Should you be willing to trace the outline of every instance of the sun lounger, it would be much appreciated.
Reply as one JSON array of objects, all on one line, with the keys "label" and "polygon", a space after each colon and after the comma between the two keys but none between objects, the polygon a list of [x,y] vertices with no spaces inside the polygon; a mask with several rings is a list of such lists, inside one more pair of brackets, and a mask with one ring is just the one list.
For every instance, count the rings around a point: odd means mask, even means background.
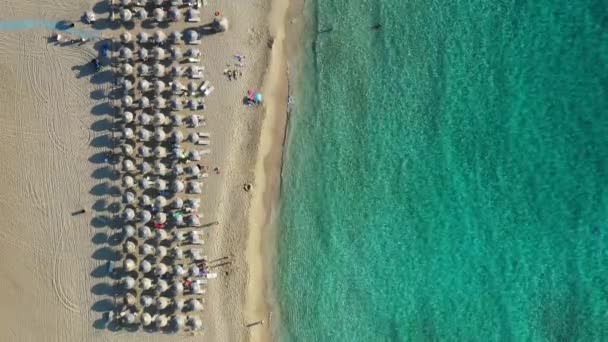
[{"label": "sun lounger", "polygon": [[203,93],[204,96],[208,96],[209,95],[215,90],[214,86],[210,86],[212,87],[207,88]]},{"label": "sun lounger", "polygon": [[198,132],[199,138],[209,138],[210,136],[210,134],[206,132]]},{"label": "sun lounger", "polygon": [[203,174],[199,174],[198,178],[200,179],[201,178],[208,178],[209,174],[207,173],[201,173]]},{"label": "sun lounger", "polygon": [[195,143],[198,145],[201,145],[206,146],[210,145],[210,140],[206,139],[204,140],[199,140]]},{"label": "sun lounger", "polygon": [[203,149],[205,150],[200,150],[199,152],[201,156],[204,155],[210,154],[211,153],[211,149]]},{"label": "sun lounger", "polygon": [[200,58],[196,58],[190,57],[187,59],[189,63],[200,63],[201,59],[200,61]]},{"label": "sun lounger", "polygon": [[188,44],[193,45],[199,45],[201,44],[201,40],[199,39],[195,40],[193,40],[188,42]]},{"label": "sun lounger", "polygon": [[205,92],[207,88],[210,84],[210,82],[208,81],[204,81],[206,82],[203,82],[199,88],[199,91],[203,93],[204,92]]},{"label": "sun lounger", "polygon": [[217,273],[208,273],[207,275],[207,279],[216,279],[217,277]]},{"label": "sun lounger", "polygon": [[202,79],[203,77],[203,73],[204,67],[194,66],[193,65],[190,69],[190,77],[193,79]]}]

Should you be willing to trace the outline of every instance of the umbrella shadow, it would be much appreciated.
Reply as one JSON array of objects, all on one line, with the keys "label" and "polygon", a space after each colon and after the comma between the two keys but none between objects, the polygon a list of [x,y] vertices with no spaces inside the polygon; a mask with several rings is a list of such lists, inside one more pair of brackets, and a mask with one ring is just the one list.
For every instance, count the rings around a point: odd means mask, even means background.
[{"label": "umbrella shadow", "polygon": [[101,104],[96,105],[92,108],[91,113],[95,115],[101,115],[112,114],[114,110],[110,103],[106,102]]},{"label": "umbrella shadow", "polygon": [[105,312],[110,311],[114,308],[114,304],[112,300],[110,299],[103,299],[98,301],[91,306],[91,310],[97,312]]},{"label": "umbrella shadow", "polygon": [[102,228],[110,226],[111,222],[112,219],[109,217],[104,215],[100,215],[91,219],[91,220],[90,224],[95,228]]},{"label": "umbrella shadow", "polygon": [[108,152],[99,152],[89,157],[89,161],[95,164],[99,164],[106,163],[109,161],[109,156]]},{"label": "umbrella shadow", "polygon": [[[91,78],[91,82],[94,84],[98,84],[111,83],[113,78],[113,74],[111,70],[105,70],[97,72],[94,73]],[[93,70],[94,72],[94,68],[93,66]]]},{"label": "umbrella shadow", "polygon": [[109,247],[102,247],[98,249],[92,254],[92,258],[96,260],[109,261],[117,261],[120,253],[116,251],[116,250]]},{"label": "umbrella shadow", "polygon": [[97,89],[90,93],[90,98],[94,100],[101,100],[105,98],[106,98],[106,93],[104,89]]},{"label": "umbrella shadow", "polygon": [[97,212],[102,212],[107,210],[107,200],[103,198],[98,200],[93,204],[92,209]]},{"label": "umbrella shadow", "polygon": [[113,296],[117,292],[114,286],[106,282],[102,282],[95,285],[91,288],[91,292],[96,295],[102,295]]},{"label": "umbrella shadow", "polygon": [[93,75],[95,72],[95,67],[91,62],[87,63],[86,64],[73,66],[72,69],[73,71],[77,72],[77,78],[87,77]]},{"label": "umbrella shadow", "polygon": [[91,140],[90,145],[90,146],[95,147],[100,147],[111,148],[113,147],[112,140],[111,136],[107,134],[103,135],[101,135],[96,137]]},{"label": "umbrella shadow", "polygon": [[111,131],[113,127],[113,122],[108,119],[102,119],[97,121],[96,121],[92,124],[90,128],[94,131],[97,132],[107,131]]},{"label": "umbrella shadow", "polygon": [[108,235],[105,233],[96,233],[91,240],[93,243],[98,245],[105,244],[108,240]]}]

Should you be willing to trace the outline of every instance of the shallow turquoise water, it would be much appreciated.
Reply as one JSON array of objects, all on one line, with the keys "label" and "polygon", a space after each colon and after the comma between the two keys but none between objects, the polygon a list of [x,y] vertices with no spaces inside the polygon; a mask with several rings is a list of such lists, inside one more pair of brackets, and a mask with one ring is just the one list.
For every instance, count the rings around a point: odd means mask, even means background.
[{"label": "shallow turquoise water", "polygon": [[[307,47],[292,116],[284,178],[280,223],[278,285],[282,323],[279,341],[608,341],[608,8],[600,1],[523,1],[320,0],[307,3],[306,18],[312,33],[302,41]],[[369,28],[379,23],[383,26],[378,32]]]}]

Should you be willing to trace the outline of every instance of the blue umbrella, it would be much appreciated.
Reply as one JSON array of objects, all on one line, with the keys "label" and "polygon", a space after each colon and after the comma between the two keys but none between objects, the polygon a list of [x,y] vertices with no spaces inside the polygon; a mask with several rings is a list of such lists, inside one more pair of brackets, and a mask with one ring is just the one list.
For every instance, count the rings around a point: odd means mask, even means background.
[{"label": "blue umbrella", "polygon": [[254,95],[254,99],[256,103],[261,103],[263,99],[262,94],[258,92]]}]

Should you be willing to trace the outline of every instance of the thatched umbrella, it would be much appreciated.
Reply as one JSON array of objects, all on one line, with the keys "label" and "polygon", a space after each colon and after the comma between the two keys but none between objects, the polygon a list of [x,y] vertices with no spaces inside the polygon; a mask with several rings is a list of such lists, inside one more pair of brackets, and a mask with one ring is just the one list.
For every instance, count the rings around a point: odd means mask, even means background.
[{"label": "thatched umbrella", "polygon": [[185,316],[181,314],[177,314],[177,315],[173,317],[173,323],[174,329],[179,330],[183,329],[186,323],[186,318]]},{"label": "thatched umbrella", "polygon": [[133,277],[129,276],[126,277],[122,279],[123,284],[126,289],[130,289],[134,288],[135,284],[135,280]]},{"label": "thatched umbrella", "polygon": [[213,27],[216,32],[224,32],[228,30],[229,26],[229,22],[227,18],[223,17],[219,18],[220,17],[215,17],[213,21]]},{"label": "thatched umbrella", "polygon": [[163,328],[167,326],[168,322],[168,320],[166,316],[164,315],[158,315],[155,320],[155,324],[157,328]]},{"label": "thatched umbrella", "polygon": [[192,226],[200,226],[200,219],[197,217],[199,216],[191,215],[186,218],[187,223]]},{"label": "thatched umbrella", "polygon": [[[133,241],[126,241],[123,246],[124,251],[127,253],[132,254],[136,252],[137,248],[137,247]],[[125,263],[128,260],[132,260],[130,259],[125,259]],[[126,266],[125,269],[127,268]]]},{"label": "thatched umbrella", "polygon": [[161,223],[165,223],[167,219],[167,217],[166,213],[162,212],[158,212],[156,215],[155,220],[156,222]]},{"label": "thatched umbrella", "polygon": [[155,140],[160,142],[165,140],[166,138],[166,134],[162,128],[163,127],[157,127],[155,130],[154,134],[154,138]]},{"label": "thatched umbrella", "polygon": [[123,186],[126,188],[130,188],[134,186],[134,181],[133,177],[127,175],[123,177]]},{"label": "thatched umbrella", "polygon": [[119,57],[125,59],[131,59],[133,54],[132,50],[129,48],[125,46],[124,46],[119,49]]},{"label": "thatched umbrella", "polygon": [[179,180],[174,180],[172,184],[172,190],[175,192],[183,192],[185,188],[185,186],[183,182]]},{"label": "thatched umbrella", "polygon": [[162,191],[166,190],[167,188],[166,181],[165,181],[161,179],[157,179],[154,184],[157,190]]},{"label": "thatched umbrella", "polygon": [[138,138],[143,141],[149,141],[152,136],[152,132],[143,128],[138,131]]},{"label": "thatched umbrella", "polygon": [[185,302],[184,298],[180,297],[174,299],[174,304],[175,310],[179,312],[182,311],[185,306]]},{"label": "thatched umbrella", "polygon": [[153,73],[155,77],[163,77],[165,74],[165,67],[162,65],[157,63],[153,65]]},{"label": "thatched umbrella", "polygon": [[[140,48],[139,52],[138,50],[139,58],[144,61],[148,59],[149,55],[149,51],[145,48]],[[147,69],[147,64],[146,67]],[[141,70],[141,65],[140,68]],[[142,74],[141,72],[140,75]],[[142,65],[144,65],[143,63]]]},{"label": "thatched umbrella", "polygon": [[141,196],[140,201],[140,205],[144,207],[150,206],[152,203],[151,197],[149,195],[145,195],[145,194]]},{"label": "thatched umbrella", "polygon": [[152,234],[151,229],[147,226],[141,226],[139,230],[139,234],[141,238],[146,239],[150,238],[150,237]]},{"label": "thatched umbrella", "polygon": [[153,284],[151,279],[149,278],[142,278],[140,282],[141,286],[141,287],[143,290],[147,290],[151,289]]},{"label": "thatched umbrella", "polygon": [[157,60],[161,60],[165,58],[165,50],[162,48],[157,46],[152,49],[152,54],[153,58]]},{"label": "thatched umbrella", "polygon": [[185,87],[177,80],[173,80],[171,84],[171,90],[173,93],[174,94],[180,94],[184,91]]},{"label": "thatched umbrella", "polygon": [[188,324],[191,326],[192,330],[198,330],[202,329],[202,322],[200,318],[196,317],[193,317],[189,319]]},{"label": "thatched umbrella", "polygon": [[159,276],[161,276],[167,273],[168,269],[167,265],[166,265],[163,263],[158,263],[155,268],[155,274]]},{"label": "thatched umbrella", "polygon": [[202,191],[202,183],[200,182],[189,181],[188,184],[189,192],[195,194],[200,194]]},{"label": "thatched umbrella", "polygon": [[123,263],[123,265],[124,269],[128,272],[133,271],[135,268],[136,270],[136,264],[135,260],[130,258],[126,258]]},{"label": "thatched umbrella", "polygon": [[144,76],[149,74],[150,73],[149,66],[145,64],[141,64],[138,66],[138,70],[139,76]]},{"label": "thatched umbrella", "polygon": [[143,210],[140,215],[140,218],[142,223],[146,223],[150,221],[152,218],[152,214],[147,210]]},{"label": "thatched umbrella", "polygon": [[132,39],[132,38],[131,34],[127,31],[126,31],[122,33],[121,32],[120,39],[122,43],[129,43]]},{"label": "thatched umbrella", "polygon": [[201,56],[201,52],[199,49],[195,48],[189,48],[186,53],[187,56],[189,57],[196,58]]},{"label": "thatched umbrella", "polygon": [[143,174],[147,174],[151,172],[152,170],[152,169],[151,165],[147,162],[146,163],[145,161],[140,164],[140,172]]},{"label": "thatched umbrella", "polygon": [[170,20],[176,22],[180,20],[181,16],[181,14],[178,8],[174,6],[174,7],[169,8],[168,12],[168,16]]},{"label": "thatched umbrella", "polygon": [[[167,250],[166,247],[162,246],[158,246],[156,250],[156,256],[160,259],[164,258],[167,254]],[[166,231],[162,229],[158,229],[157,232],[165,232],[164,235],[167,235]],[[163,235],[162,233],[161,235]]]},{"label": "thatched umbrella", "polygon": [[149,244],[143,244],[141,247],[141,254],[145,256],[149,255],[153,255],[155,252],[155,250],[153,246]]},{"label": "thatched umbrella", "polygon": [[189,99],[188,102],[188,107],[192,110],[197,110],[199,106],[199,101],[196,99]]},{"label": "thatched umbrella", "polygon": [[[139,124],[144,125],[148,125],[151,123],[152,117],[149,115],[145,113],[141,113],[138,117],[138,120]],[[142,145],[141,147],[143,147]]]},{"label": "thatched umbrella", "polygon": [[147,19],[148,15],[148,13],[144,8],[140,8],[136,13],[137,18],[142,21]]},{"label": "thatched umbrella", "polygon": [[172,31],[169,37],[169,39],[175,44],[180,43],[182,39],[182,35],[181,32],[177,31]]},{"label": "thatched umbrella", "polygon": [[165,13],[163,9],[161,8],[155,8],[153,11],[153,15],[154,19],[158,22],[162,22],[165,18]]},{"label": "thatched umbrella", "polygon": [[140,108],[143,109],[150,107],[150,101],[147,96],[142,96],[139,101]]},{"label": "thatched umbrella", "polygon": [[143,44],[148,43],[149,39],[149,35],[145,32],[141,32],[137,34],[137,39],[140,44]]},{"label": "thatched umbrella", "polygon": [[159,80],[155,80],[154,83],[154,85],[155,95],[158,96],[165,90],[165,84],[163,81]]},{"label": "thatched umbrella", "polygon": [[140,182],[140,187],[145,190],[151,188],[152,184],[152,183],[149,179],[145,178],[143,178]]},{"label": "thatched umbrella", "polygon": [[201,302],[197,299],[193,298],[189,300],[188,305],[188,309],[191,311],[201,311],[203,310],[203,306]]},{"label": "thatched umbrella", "polygon": [[127,9],[124,8],[119,11],[120,16],[122,21],[125,22],[131,21],[133,16],[132,12],[128,9]]},{"label": "thatched umbrella", "polygon": [[131,171],[135,170],[135,165],[133,161],[129,159],[125,159],[124,161],[123,159],[123,170],[128,172]]},{"label": "thatched umbrella", "polygon": [[165,124],[166,123],[166,119],[165,115],[158,111],[154,113],[153,118],[153,124],[156,126],[160,126]]},{"label": "thatched umbrella", "polygon": [[172,46],[170,49],[170,53],[171,59],[176,60],[178,60],[182,58],[183,56],[183,54],[180,48],[175,46]]},{"label": "thatched umbrella", "polygon": [[123,228],[123,232],[126,238],[132,237],[135,236],[135,228],[131,225],[125,225]]},{"label": "thatched umbrella", "polygon": [[151,271],[152,270],[152,266],[150,262],[147,260],[141,261],[140,268],[143,273],[147,273]]},{"label": "thatched umbrella", "polygon": [[151,307],[154,303],[155,302],[153,297],[146,295],[142,295],[141,298],[141,302],[142,306],[146,308]]},{"label": "thatched umbrella", "polygon": [[190,29],[186,31],[184,35],[184,39],[189,43],[192,43],[198,40],[199,35],[198,34],[195,30],[191,29]]},{"label": "thatched umbrella", "polygon": [[143,327],[144,326],[149,326],[152,322],[152,316],[148,313],[146,312],[142,313],[140,320]]},{"label": "thatched umbrella", "polygon": [[182,110],[183,108],[183,102],[181,99],[181,98],[174,97],[170,99],[171,108],[174,110]]},{"label": "thatched umbrella", "polygon": [[177,143],[183,142],[184,136],[181,130],[174,130],[172,134],[172,140]]},{"label": "thatched umbrella", "polygon": [[167,38],[165,33],[164,32],[160,30],[156,30],[154,33],[153,39],[156,44],[158,44],[163,43],[166,39]]},{"label": "thatched umbrella", "polygon": [[134,192],[130,191],[126,191],[123,196],[124,198],[124,202],[128,204],[134,204],[136,201],[136,196]]}]

